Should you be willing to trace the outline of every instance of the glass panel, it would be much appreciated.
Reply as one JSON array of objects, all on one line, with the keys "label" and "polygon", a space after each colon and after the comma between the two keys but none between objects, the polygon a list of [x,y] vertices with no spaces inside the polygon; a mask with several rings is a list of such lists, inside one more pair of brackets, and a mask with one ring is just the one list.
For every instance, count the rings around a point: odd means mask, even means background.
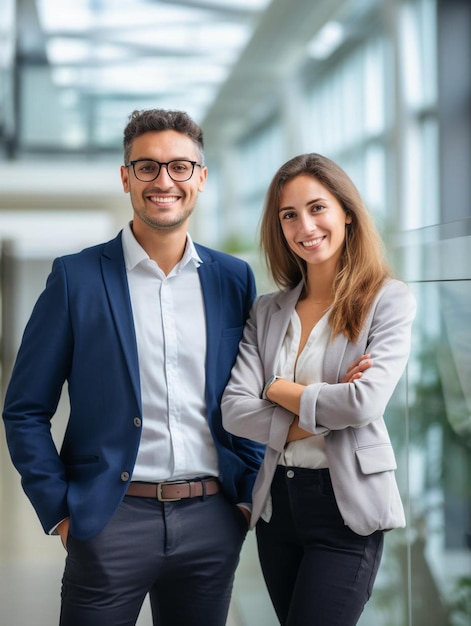
[{"label": "glass panel", "polygon": [[[222,84],[247,43],[268,0],[216,0],[179,2],[136,0],[131,3],[117,3],[113,0],[77,0],[65,9],[55,0],[38,0],[33,4],[36,37],[28,37],[22,23],[20,49],[36,43],[41,63],[32,63],[27,56],[21,69],[20,146],[26,150],[49,150],[119,149],[125,117],[109,111],[114,108],[128,112],[147,106],[185,110],[199,122],[203,119]],[[8,25],[3,1],[0,15]],[[0,117],[2,100],[2,82],[0,82]],[[2,71],[0,45],[0,79]],[[37,122],[40,110],[41,124]]]},{"label": "glass panel", "polygon": [[13,0],[2,0],[0,3],[0,146],[3,140],[11,141],[15,131],[14,124],[14,88],[13,84],[14,76],[13,71],[14,67],[13,65],[15,49],[15,15],[14,8],[15,4]]},{"label": "glass panel", "polygon": [[265,195],[271,180],[276,171],[281,164],[282,154],[282,129],[276,121],[252,135],[248,142],[241,145],[239,156],[240,162],[240,170],[243,174],[244,184],[241,190],[241,207],[243,207],[243,232],[253,234],[257,231]]},{"label": "glass panel", "polygon": [[387,62],[385,48],[385,42],[382,38],[370,42],[366,48],[364,56],[364,114],[365,132],[370,135],[376,135],[385,131],[385,80],[386,76],[385,69]]},{"label": "glass panel", "polygon": [[469,322],[471,318],[471,283],[467,281],[439,281],[412,285],[418,303],[418,314],[414,327],[412,352],[407,373],[389,405],[386,417],[398,463],[397,476],[407,513],[407,528],[386,534],[383,560],[372,597],[359,621],[359,626],[468,626],[471,612],[471,370],[469,356],[471,349]]},{"label": "glass panel", "polygon": [[434,104],[436,100],[436,0],[416,0],[418,1],[402,5],[402,9],[400,29],[401,41],[401,72],[403,77],[405,101],[410,107],[415,108]]},{"label": "glass panel", "polygon": [[469,358],[471,343],[469,324],[471,309],[471,283],[467,281],[438,281],[414,286],[420,311],[415,326],[415,340],[410,374],[409,397],[410,423],[410,506],[409,525],[411,572],[411,612],[413,625],[442,626],[468,626],[471,606],[471,368]]}]

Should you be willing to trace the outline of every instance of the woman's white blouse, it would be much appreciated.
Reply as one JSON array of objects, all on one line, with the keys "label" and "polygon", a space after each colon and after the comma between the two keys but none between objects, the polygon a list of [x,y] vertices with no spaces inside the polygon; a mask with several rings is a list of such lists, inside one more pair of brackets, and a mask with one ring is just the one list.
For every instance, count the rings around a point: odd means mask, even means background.
[{"label": "woman's white blouse", "polygon": [[[286,379],[305,385],[322,382],[323,363],[326,350],[331,334],[331,330],[328,322],[330,310],[328,310],[312,329],[303,351],[297,356],[301,337],[301,323],[297,311],[293,309],[288,329],[280,353],[276,373]],[[287,444],[279,460],[279,464],[286,466],[316,469],[328,467],[323,435],[313,435],[301,440],[294,441]]]}]

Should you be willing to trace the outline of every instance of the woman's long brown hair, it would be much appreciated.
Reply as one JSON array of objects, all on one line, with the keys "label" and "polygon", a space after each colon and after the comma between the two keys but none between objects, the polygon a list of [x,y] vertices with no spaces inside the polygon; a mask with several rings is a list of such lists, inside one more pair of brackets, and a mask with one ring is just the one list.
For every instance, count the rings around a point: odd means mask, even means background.
[{"label": "woman's long brown hair", "polygon": [[306,281],[307,273],[306,262],[296,255],[289,247],[283,234],[279,217],[280,198],[283,187],[287,182],[300,175],[308,175],[320,182],[339,202],[345,212],[351,216],[352,222],[347,225],[343,252],[340,259],[338,272],[333,285],[333,302],[330,315],[330,322],[333,337],[341,333],[354,342],[358,339],[367,315],[375,296],[387,277],[393,275],[385,260],[383,243],[355,185],[341,167],[327,157],[314,153],[297,156],[285,163],[274,176],[267,193],[261,224],[261,243],[269,269],[276,284],[283,289],[292,289],[301,281]]}]

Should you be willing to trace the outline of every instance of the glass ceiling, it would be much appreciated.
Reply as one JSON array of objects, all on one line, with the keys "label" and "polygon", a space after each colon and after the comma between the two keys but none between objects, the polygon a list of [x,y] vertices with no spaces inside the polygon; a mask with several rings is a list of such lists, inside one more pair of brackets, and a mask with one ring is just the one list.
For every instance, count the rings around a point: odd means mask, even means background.
[{"label": "glass ceiling", "polygon": [[37,0],[38,18],[48,62],[51,68],[53,81],[70,103],[84,98],[99,100],[104,97],[118,101],[122,109],[143,108],[153,102],[154,107],[185,109],[197,120],[201,120],[249,39],[256,25],[260,13],[271,0],[133,0],[129,3],[118,0],[76,0],[67,4],[60,0]]}]

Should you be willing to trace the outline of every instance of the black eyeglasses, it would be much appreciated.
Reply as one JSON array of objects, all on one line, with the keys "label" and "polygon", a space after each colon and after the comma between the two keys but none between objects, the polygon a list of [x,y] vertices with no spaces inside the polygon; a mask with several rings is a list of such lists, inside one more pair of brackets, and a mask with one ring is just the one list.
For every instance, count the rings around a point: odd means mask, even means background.
[{"label": "black eyeglasses", "polygon": [[174,160],[165,163],[147,159],[137,159],[124,164],[126,168],[132,165],[135,177],[142,182],[149,182],[154,180],[159,176],[162,166],[166,167],[169,176],[173,181],[180,182],[184,182],[190,179],[193,175],[195,166],[203,167],[195,161],[185,160]]}]

